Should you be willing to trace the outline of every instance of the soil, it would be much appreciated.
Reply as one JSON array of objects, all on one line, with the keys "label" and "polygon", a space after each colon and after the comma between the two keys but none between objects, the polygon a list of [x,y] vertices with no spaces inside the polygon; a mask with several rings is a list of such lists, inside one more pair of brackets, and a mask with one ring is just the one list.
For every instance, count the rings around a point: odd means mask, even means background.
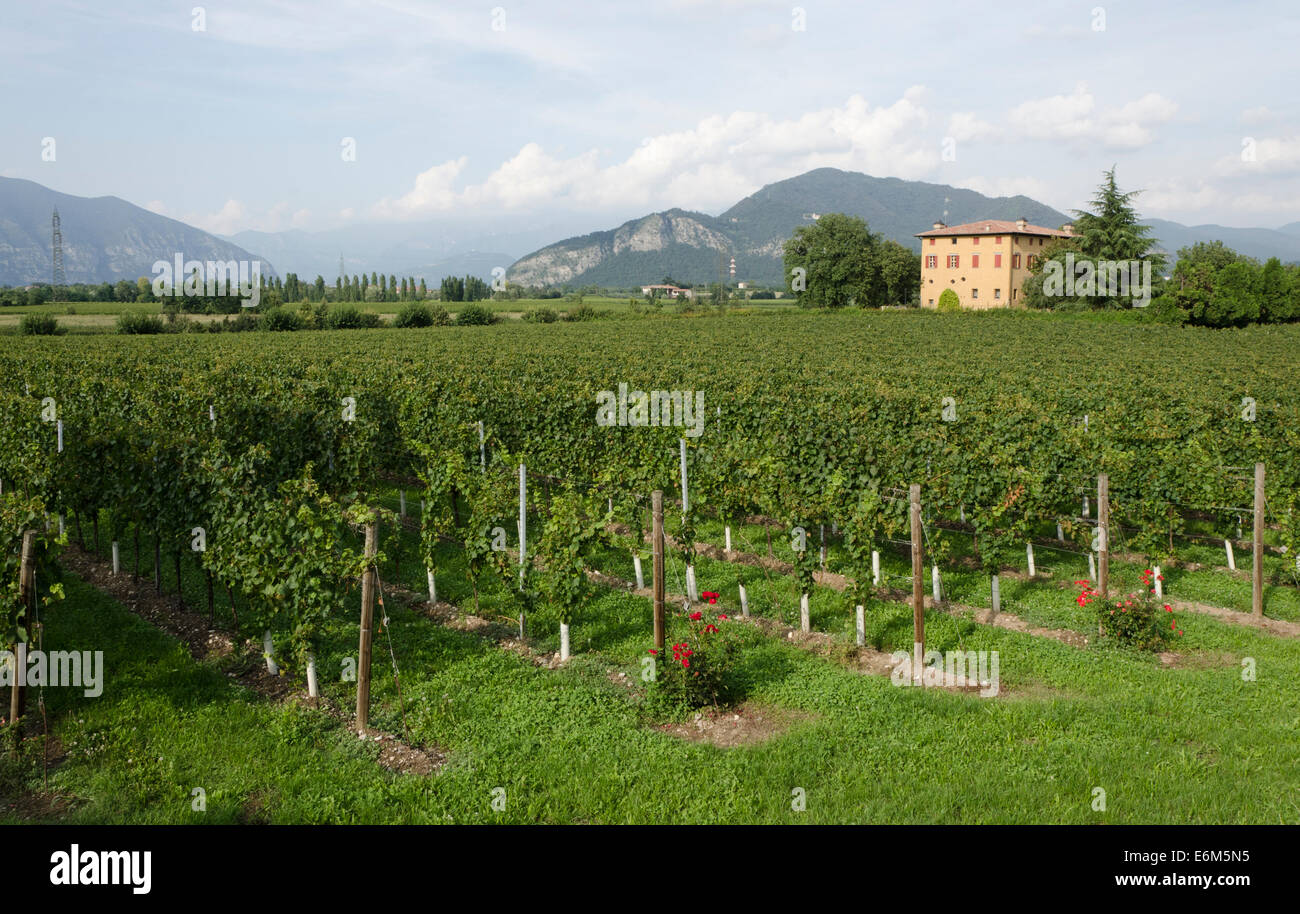
[{"label": "soil", "polygon": [[1014,614],[1003,611],[994,616],[992,610],[956,604],[944,604],[943,609],[951,614],[969,615],[976,622],[1036,636],[1049,638],[1077,648],[1086,648],[1090,643],[1089,638],[1076,631],[1060,629],[1050,629],[1033,626]]},{"label": "soil", "polygon": [[1300,637],[1300,623],[1255,616],[1252,614],[1195,602],[1169,600],[1170,604],[1176,610],[1208,615],[1220,620],[1239,625],[1256,628],[1272,634],[1287,637]]},{"label": "soil", "polygon": [[707,743],[722,748],[733,748],[760,744],[780,735],[792,726],[803,721],[814,719],[813,715],[798,711],[761,705],[754,703],[747,703],[730,709],[712,708],[695,713],[689,722],[660,724],[655,729],[673,736],[693,742]]},{"label": "soil", "polygon": [[1173,668],[1195,669],[1199,670],[1218,669],[1238,666],[1240,661],[1232,654],[1225,652],[1205,652],[1183,653],[1165,651],[1158,654],[1162,665]]}]

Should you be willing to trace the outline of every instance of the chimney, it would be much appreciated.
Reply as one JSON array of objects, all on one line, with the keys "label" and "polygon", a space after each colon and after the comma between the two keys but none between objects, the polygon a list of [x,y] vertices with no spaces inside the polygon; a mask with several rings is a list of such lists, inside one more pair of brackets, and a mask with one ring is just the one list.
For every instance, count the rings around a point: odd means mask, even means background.
[{"label": "chimney", "polygon": [[933,223],[932,230],[938,230],[948,227],[941,221],[937,221]]},{"label": "chimney", "polygon": [[1016,221],[1017,230],[1024,232],[1027,226],[1027,221],[1023,216]]},{"label": "chimney", "polygon": [[1062,231],[1069,235],[1073,235],[1074,227],[1072,223],[1067,223],[1061,226],[1061,231]]}]

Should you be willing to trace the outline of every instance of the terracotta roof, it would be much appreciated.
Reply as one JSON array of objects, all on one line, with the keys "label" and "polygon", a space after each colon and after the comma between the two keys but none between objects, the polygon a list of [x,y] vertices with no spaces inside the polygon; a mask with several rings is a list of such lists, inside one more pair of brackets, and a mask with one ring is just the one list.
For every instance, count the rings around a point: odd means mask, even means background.
[{"label": "terracotta roof", "polygon": [[955,226],[947,226],[942,228],[916,233],[915,237],[943,236],[998,235],[1024,234],[1029,235],[1042,235],[1056,237],[1071,237],[1068,232],[1027,223],[1021,229],[1015,220],[983,220]]}]

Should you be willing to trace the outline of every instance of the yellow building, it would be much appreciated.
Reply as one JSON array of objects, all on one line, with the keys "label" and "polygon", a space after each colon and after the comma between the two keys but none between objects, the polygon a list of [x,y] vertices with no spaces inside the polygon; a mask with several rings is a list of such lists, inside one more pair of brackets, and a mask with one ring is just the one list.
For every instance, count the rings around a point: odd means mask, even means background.
[{"label": "yellow building", "polygon": [[1057,230],[1031,224],[1021,220],[985,220],[952,227],[936,221],[932,230],[916,234],[921,240],[922,266],[920,300],[923,307],[936,308],[943,289],[950,288],[957,294],[963,309],[985,309],[1001,307],[1022,307],[1021,288],[1050,238],[1071,236],[1073,227],[1068,224]]}]

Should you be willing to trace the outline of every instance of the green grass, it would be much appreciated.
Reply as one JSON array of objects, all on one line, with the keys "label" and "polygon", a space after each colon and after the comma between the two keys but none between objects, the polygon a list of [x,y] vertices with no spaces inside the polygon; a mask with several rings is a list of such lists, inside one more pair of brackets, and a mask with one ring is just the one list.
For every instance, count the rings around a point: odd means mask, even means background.
[{"label": "green grass", "polygon": [[[69,757],[50,774],[49,793],[76,798],[66,820],[77,822],[870,822],[1261,823],[1300,821],[1295,746],[1300,733],[1300,642],[1183,613],[1180,652],[1218,659],[1171,670],[1150,655],[1095,645],[1087,650],[928,612],[928,645],[937,649],[998,650],[1004,697],[993,699],[893,686],[886,677],[863,675],[746,628],[740,677],[750,702],[800,712],[800,721],[767,743],[732,750],[685,742],[656,730],[638,692],[610,681],[610,670],[635,676],[650,641],[650,604],[629,594],[598,588],[573,625],[574,661],[561,671],[543,669],[472,634],[444,628],[388,597],[389,626],[376,640],[373,724],[395,732],[403,728],[386,640],[396,651],[412,741],[447,749],[450,764],[434,777],[392,774],[374,763],[374,744],[357,742],[342,723],[308,707],[275,705],[232,682],[221,666],[194,663],[181,646],[81,582],[71,580],[68,600],[48,615],[47,646],[105,650],[108,670],[103,697],[91,700],[69,690],[46,690],[52,728]],[[748,577],[753,611],[797,619],[792,582],[777,575],[770,586],[761,570],[702,559],[696,565],[701,589],[719,590],[734,607],[736,576]],[[1005,581],[1003,604],[1036,624],[1089,630],[1091,619],[1051,583]],[[318,653],[324,696],[346,709],[354,700],[353,686],[338,675],[358,640],[355,592],[325,631]],[[887,651],[911,642],[911,610],[901,604],[873,604],[868,614],[867,642]],[[812,598],[813,626],[850,642],[852,618],[843,595],[818,587]],[[458,550],[448,545],[440,555],[439,595],[469,608],[472,599]],[[4,762],[2,790],[41,789],[38,737],[20,763]],[[988,587],[982,574],[949,570],[944,583],[956,599],[979,604]],[[484,582],[481,615],[513,616],[514,604],[505,585]],[[556,620],[543,612],[529,621],[536,650],[556,649]],[[402,585],[422,593],[425,579],[407,533],[401,571]],[[202,577],[187,555],[183,573],[187,602],[202,604]],[[612,573],[633,576],[627,550],[611,547],[598,563]],[[207,790],[207,813],[189,809],[193,787]],[[1240,658],[1255,658],[1258,681],[1241,680]],[[1108,812],[1091,811],[1093,787],[1107,790]],[[905,560],[887,552],[887,574],[902,579]],[[806,812],[790,809],[795,787],[807,791]],[[506,811],[491,810],[492,790],[506,789]],[[385,582],[398,580],[391,559],[381,571]],[[134,557],[124,538],[122,563],[129,571]],[[669,563],[670,590],[681,569]]]}]

